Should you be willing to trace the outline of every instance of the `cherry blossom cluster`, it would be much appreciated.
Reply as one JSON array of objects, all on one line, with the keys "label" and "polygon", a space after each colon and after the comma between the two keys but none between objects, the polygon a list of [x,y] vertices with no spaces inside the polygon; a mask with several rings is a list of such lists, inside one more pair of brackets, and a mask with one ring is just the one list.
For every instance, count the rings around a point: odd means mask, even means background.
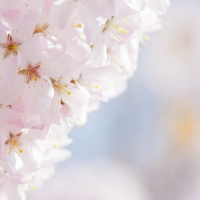
[{"label": "cherry blossom cluster", "polygon": [[169,4],[168,0],[0,0],[0,122],[0,200],[24,200],[26,191],[40,187],[43,181],[50,178],[54,172],[54,165],[67,158],[70,154],[65,148],[71,141],[66,135],[74,125],[80,126],[85,123],[87,115],[90,111],[97,109],[100,102],[117,96],[125,90],[128,78],[132,76],[136,68],[139,47],[139,43],[148,39],[147,33],[160,28],[162,24],[157,15],[164,13]]}]

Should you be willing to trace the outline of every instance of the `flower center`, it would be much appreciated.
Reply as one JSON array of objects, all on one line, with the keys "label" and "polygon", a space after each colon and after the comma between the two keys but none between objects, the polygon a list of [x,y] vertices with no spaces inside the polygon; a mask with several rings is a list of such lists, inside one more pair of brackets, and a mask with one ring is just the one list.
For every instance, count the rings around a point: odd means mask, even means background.
[{"label": "flower center", "polygon": [[17,138],[11,138],[10,141],[11,142],[9,154],[11,152],[13,148],[17,148],[21,154],[22,152],[23,154],[23,150],[20,148],[21,144]]},{"label": "flower center", "polygon": [[9,154],[14,150],[12,149],[16,149],[20,152],[18,153],[23,153],[23,150],[19,147],[23,145],[22,144],[19,139],[20,139],[20,137],[22,133],[20,133],[18,134],[15,136],[14,137],[11,133],[10,135],[10,139],[5,142],[6,145],[10,144],[9,150]]},{"label": "flower center", "polygon": [[18,71],[18,73],[26,76],[27,80],[26,79],[27,84],[32,80],[34,80],[36,83],[40,77],[41,77],[39,73],[40,64],[39,64],[35,66],[33,66],[29,65],[27,69],[22,69]]},{"label": "flower center", "polygon": [[10,51],[12,50],[17,51],[18,50],[18,46],[12,45],[8,45],[7,49]]},{"label": "flower center", "polygon": [[71,93],[71,92],[66,90],[65,87],[67,87],[67,85],[62,85],[61,80],[60,78],[58,81],[56,81],[52,78],[50,78],[53,86],[55,90],[59,93],[61,93],[61,91],[62,91],[68,94],[69,96]]},{"label": "flower center", "polygon": [[18,46],[22,43],[18,42],[14,42],[11,35],[9,33],[7,37],[7,42],[6,44],[0,43],[0,46],[4,48],[5,49],[4,56],[4,60],[8,55],[9,57],[10,53],[14,54],[15,57],[18,53]]},{"label": "flower center", "polygon": [[[114,22],[113,20],[114,16],[110,19],[112,20],[107,20],[107,21],[103,30],[104,31],[108,30],[110,36],[115,40],[120,42],[124,39],[120,36],[122,34],[123,35],[127,33],[127,30],[123,29],[125,28],[122,28],[120,23],[118,22]],[[121,22],[123,22],[122,20]]]},{"label": "flower center", "polygon": [[33,191],[37,190],[36,189],[31,183],[28,183],[28,184],[32,190]]},{"label": "flower center", "polygon": [[41,26],[40,24],[37,24],[34,30],[33,34],[42,33],[46,36],[47,34],[45,32],[49,26],[49,24],[45,23]]}]

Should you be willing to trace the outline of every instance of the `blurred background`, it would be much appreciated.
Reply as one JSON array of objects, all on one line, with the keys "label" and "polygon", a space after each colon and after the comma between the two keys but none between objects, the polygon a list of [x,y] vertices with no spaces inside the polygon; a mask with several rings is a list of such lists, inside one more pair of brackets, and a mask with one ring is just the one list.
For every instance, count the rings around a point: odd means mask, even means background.
[{"label": "blurred background", "polygon": [[44,199],[53,200],[200,200],[200,194],[200,70],[200,0],[171,0],[171,6],[163,17],[163,30],[149,34],[150,39],[146,44],[141,46],[138,69],[133,77],[129,80],[126,92],[122,95],[108,103],[102,103],[98,111],[89,114],[87,123],[81,128],[75,127],[68,136],[75,141],[68,148],[72,153],[72,157],[57,167],[57,172],[51,180],[45,183],[43,189],[29,193],[28,200]]}]

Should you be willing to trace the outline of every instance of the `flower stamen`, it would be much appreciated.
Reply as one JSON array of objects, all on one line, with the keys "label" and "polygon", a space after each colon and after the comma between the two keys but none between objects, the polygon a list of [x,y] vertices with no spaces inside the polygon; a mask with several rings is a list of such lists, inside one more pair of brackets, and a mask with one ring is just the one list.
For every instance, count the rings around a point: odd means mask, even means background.
[{"label": "flower stamen", "polygon": [[104,31],[108,30],[110,36],[115,40],[119,42],[120,42],[124,39],[119,35],[121,34],[123,35],[127,33],[127,29],[126,31],[125,29],[121,27],[120,23],[114,23],[113,20],[114,16],[112,16],[111,20],[107,20],[107,21],[103,30]]},{"label": "flower stamen", "polygon": [[18,54],[18,46],[22,43],[18,42],[14,42],[11,35],[9,33],[7,37],[7,42],[6,44],[0,43],[0,46],[4,48],[5,48],[4,57],[4,59],[10,55],[11,53],[15,55],[13,56],[17,56]]},{"label": "flower stamen", "polygon": [[40,64],[35,65],[37,66],[31,66],[30,63],[27,69],[20,69],[18,72],[18,74],[21,74],[26,76],[27,80],[26,79],[27,84],[32,80],[34,80],[36,83],[40,77],[41,77],[39,73]]},{"label": "flower stamen", "polygon": [[50,78],[54,88],[58,93],[62,93],[60,92],[63,91],[67,93],[69,95],[72,93],[64,88],[64,87],[68,87],[66,86],[61,85],[60,81],[58,81],[60,80],[56,81],[52,78]]},{"label": "flower stamen", "polygon": [[10,135],[10,140],[7,141],[6,144],[9,143],[10,143],[9,154],[13,151],[14,148],[17,148],[19,152],[19,153],[23,153],[23,150],[19,147],[23,144],[19,141],[19,138],[18,138],[21,134],[20,132],[18,135],[14,136],[11,134]]},{"label": "flower stamen", "polygon": [[40,24],[37,24],[33,32],[33,34],[42,33],[45,35],[43,36],[47,36],[47,34],[45,32],[49,26],[49,24],[48,23],[44,23],[41,27]]},{"label": "flower stamen", "polygon": [[37,190],[36,189],[31,183],[28,183],[28,184],[32,190],[33,191]]}]

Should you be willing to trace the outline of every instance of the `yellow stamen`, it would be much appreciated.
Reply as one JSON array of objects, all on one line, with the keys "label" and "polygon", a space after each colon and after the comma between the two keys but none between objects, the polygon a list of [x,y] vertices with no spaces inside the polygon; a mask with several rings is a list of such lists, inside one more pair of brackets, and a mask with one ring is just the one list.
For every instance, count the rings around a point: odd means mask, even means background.
[{"label": "yellow stamen", "polygon": [[20,74],[25,74],[26,70],[24,69],[22,69],[17,72]]},{"label": "yellow stamen", "polygon": [[13,45],[12,48],[13,50],[17,51],[18,50],[18,46]]},{"label": "yellow stamen", "polygon": [[126,30],[121,30],[121,33],[124,34],[126,33]]},{"label": "yellow stamen", "polygon": [[[23,152],[22,148],[21,150],[18,144],[18,140],[14,139],[12,139],[12,145],[16,147],[18,149],[20,153],[24,153]],[[11,149],[12,151],[12,146]]]},{"label": "yellow stamen", "polygon": [[10,52],[12,50],[17,51],[18,50],[18,46],[14,45],[10,44],[12,45],[8,45],[8,47],[7,47]]},{"label": "yellow stamen", "polygon": [[34,77],[34,78],[35,83],[38,79],[39,78]]},{"label": "yellow stamen", "polygon": [[54,85],[54,87],[60,91],[61,90],[65,92],[69,95],[72,93],[68,91],[62,86],[58,83],[55,82]]},{"label": "yellow stamen", "polygon": [[22,153],[23,153],[23,150],[19,149],[19,152]]},{"label": "yellow stamen", "polygon": [[72,23],[72,27],[77,28],[82,28],[83,27],[82,24],[77,24],[73,25]]},{"label": "yellow stamen", "polygon": [[144,34],[142,37],[143,39],[147,41],[150,40],[150,37]]},{"label": "yellow stamen", "polygon": [[81,121],[80,119],[76,119],[75,122],[77,123],[78,127],[81,127],[82,126]]},{"label": "yellow stamen", "polygon": [[119,24],[110,24],[113,26],[115,34],[117,32],[119,32],[123,34],[125,34],[127,31],[125,29],[121,28]]},{"label": "yellow stamen", "polygon": [[98,85],[94,85],[89,82],[85,82],[86,85],[87,83],[87,85],[95,88],[96,89],[100,88],[99,87]]},{"label": "yellow stamen", "polygon": [[33,33],[33,34],[42,33],[43,33],[45,37],[47,34],[45,32],[49,26],[49,24],[45,23],[45,25],[44,23],[41,27],[40,24],[37,24]]},{"label": "yellow stamen", "polygon": [[28,183],[30,187],[32,190],[33,191],[37,190],[36,189],[31,183]]},{"label": "yellow stamen", "polygon": [[58,148],[58,145],[51,140],[47,141],[55,147],[53,148]]},{"label": "yellow stamen", "polygon": [[33,74],[35,73],[30,72],[32,76],[34,81],[37,82],[38,80],[38,78]]}]

